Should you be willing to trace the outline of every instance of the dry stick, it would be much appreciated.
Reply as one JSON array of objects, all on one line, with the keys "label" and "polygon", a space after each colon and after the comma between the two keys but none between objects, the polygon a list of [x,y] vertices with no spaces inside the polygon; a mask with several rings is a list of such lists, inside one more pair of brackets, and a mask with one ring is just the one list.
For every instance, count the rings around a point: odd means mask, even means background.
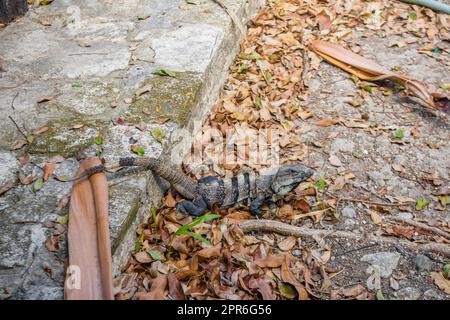
[{"label": "dry stick", "polygon": [[304,49],[302,54],[303,64],[302,76],[301,89],[304,90],[308,87],[308,84],[307,77],[309,69],[308,66],[308,53],[307,49]]},{"label": "dry stick", "polygon": [[25,138],[27,138],[27,136],[22,130],[17,123],[10,114],[8,117],[13,123],[21,135]]},{"label": "dry stick", "polygon": [[438,228],[427,225],[407,218],[397,217],[387,217],[388,220],[393,220],[398,222],[402,222],[413,226],[421,228],[425,230],[430,231],[439,235],[445,238],[450,239],[450,234]]},{"label": "dry stick", "polygon": [[298,227],[277,221],[269,220],[248,220],[240,223],[239,226],[243,232],[257,231],[274,232],[285,235],[291,235],[297,237],[312,237],[316,236],[321,237],[327,236],[331,237],[352,239],[357,240],[364,240],[401,245],[411,250],[424,251],[440,253],[450,258],[450,245],[434,243],[419,244],[399,239],[384,237],[379,237],[369,234],[365,235],[361,235],[345,231],[332,231],[312,229],[303,227]]},{"label": "dry stick", "polygon": [[404,206],[409,204],[407,203],[390,203],[374,202],[366,200],[360,199],[349,198],[343,197],[339,198],[337,197],[339,202],[342,201],[360,202],[363,203],[370,205],[387,206]]}]

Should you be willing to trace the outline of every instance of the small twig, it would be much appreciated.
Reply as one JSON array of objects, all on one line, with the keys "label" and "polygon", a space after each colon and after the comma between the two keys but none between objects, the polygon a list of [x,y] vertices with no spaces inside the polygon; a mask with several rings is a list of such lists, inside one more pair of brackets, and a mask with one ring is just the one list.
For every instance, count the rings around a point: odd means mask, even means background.
[{"label": "small twig", "polygon": [[388,220],[393,220],[398,222],[402,222],[413,226],[421,228],[428,231],[432,232],[445,238],[450,239],[450,234],[438,228],[427,225],[407,218],[398,217],[392,216],[394,217],[387,217]]},{"label": "small twig", "polygon": [[86,52],[84,53],[74,53],[68,54],[69,56],[84,55],[105,55],[109,53],[101,52]]},{"label": "small twig", "polygon": [[13,111],[14,109],[15,111],[14,102],[15,100],[19,94],[19,91],[18,91],[13,98],[11,102],[11,105],[10,105]]},{"label": "small twig", "polygon": [[330,208],[326,208],[326,209],[310,212],[308,213],[295,215],[292,219],[293,220],[302,219],[300,218],[310,217],[314,216],[319,215],[328,211],[332,209]]},{"label": "small twig", "polygon": [[309,63],[308,53],[307,49],[304,49],[302,54],[303,64],[302,76],[301,89],[304,90],[308,87],[307,77],[309,69],[308,66],[309,66],[308,61]]},{"label": "small twig", "polygon": [[13,119],[11,115],[8,116],[9,118],[13,123],[18,130],[25,139],[27,138],[27,136],[18,125],[14,119]]},{"label": "small twig", "polygon": [[373,241],[379,243],[387,243],[400,245],[411,250],[426,252],[433,252],[440,253],[450,258],[450,246],[446,244],[436,243],[430,243],[420,244],[400,239],[366,234],[357,234],[352,232],[342,231],[332,231],[300,227],[291,225],[277,221],[269,220],[247,220],[238,224],[243,232],[257,231],[268,232],[275,232],[280,234],[289,235],[296,237],[322,237],[326,236],[356,240],[360,240]]},{"label": "small twig", "polygon": [[380,245],[377,243],[373,244],[371,244],[357,248],[346,251],[342,253],[339,253],[334,256],[338,257],[336,256],[341,256],[346,254],[369,248],[374,247]]},{"label": "small twig", "polygon": [[339,202],[344,201],[359,202],[364,203],[369,205],[386,206],[403,206],[408,204],[406,203],[387,203],[375,202],[362,199],[358,199],[347,197],[338,197],[333,195],[328,192],[328,194],[337,199],[336,207]]},{"label": "small twig", "polygon": [[328,279],[330,279],[330,280],[340,274],[346,269],[344,267],[343,269],[329,276]]}]

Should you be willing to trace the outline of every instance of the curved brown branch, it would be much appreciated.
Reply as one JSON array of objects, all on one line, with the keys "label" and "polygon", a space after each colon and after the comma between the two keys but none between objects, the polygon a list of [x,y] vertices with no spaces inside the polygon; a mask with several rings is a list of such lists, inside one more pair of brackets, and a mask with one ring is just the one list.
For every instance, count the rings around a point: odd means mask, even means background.
[{"label": "curved brown branch", "polygon": [[248,220],[240,223],[239,226],[243,232],[259,231],[264,232],[274,232],[286,235],[291,235],[297,237],[313,237],[311,236],[342,238],[357,240],[364,240],[401,245],[402,246],[411,250],[440,253],[450,258],[450,245],[438,243],[428,243],[420,244],[400,239],[378,236],[367,234],[358,234],[346,231],[332,231],[300,227],[291,225],[277,221],[269,220]]}]

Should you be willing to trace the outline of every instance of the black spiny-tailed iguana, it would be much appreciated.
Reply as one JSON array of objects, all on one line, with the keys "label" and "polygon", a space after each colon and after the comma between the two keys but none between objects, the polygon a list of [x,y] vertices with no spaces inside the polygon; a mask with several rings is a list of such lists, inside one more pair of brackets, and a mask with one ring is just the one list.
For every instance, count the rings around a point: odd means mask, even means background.
[{"label": "black spiny-tailed iguana", "polygon": [[[207,209],[215,207],[226,208],[241,204],[249,205],[251,213],[259,217],[262,215],[261,207],[264,203],[277,200],[294,189],[303,181],[314,173],[313,169],[300,163],[287,164],[271,168],[258,177],[253,174],[247,173],[239,174],[230,178],[221,178],[217,176],[206,176],[195,182],[182,172],[176,169],[159,159],[147,157],[148,158],[129,157],[121,158],[115,167],[125,167],[136,166],[151,170],[156,174],[169,182],[174,189],[189,201],[182,201],[177,204],[177,211],[196,216],[203,214]],[[98,166],[89,169],[81,176],[89,175],[106,170],[106,166]]]}]

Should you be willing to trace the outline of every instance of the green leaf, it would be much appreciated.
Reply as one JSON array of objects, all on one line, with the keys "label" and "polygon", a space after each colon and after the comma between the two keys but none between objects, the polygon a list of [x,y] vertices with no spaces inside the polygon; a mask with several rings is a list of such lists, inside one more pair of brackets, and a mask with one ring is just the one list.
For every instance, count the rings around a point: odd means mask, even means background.
[{"label": "green leaf", "polygon": [[33,142],[34,138],[35,137],[31,134],[30,134],[28,135],[27,135],[26,139],[29,144],[31,144]]},{"label": "green leaf", "polygon": [[359,84],[360,80],[357,76],[353,75],[352,75],[348,78],[355,83],[357,85]]},{"label": "green leaf", "polygon": [[39,6],[45,6],[50,4],[55,0],[42,0],[39,2]]},{"label": "green leaf", "polygon": [[417,18],[417,14],[414,12],[409,12],[408,15],[409,19],[414,20],[418,19]]},{"label": "green leaf", "polygon": [[100,157],[99,158],[103,156],[103,151],[101,148],[99,151],[98,149],[95,153],[96,157]]},{"label": "green leaf", "polygon": [[137,16],[137,19],[141,21],[141,20],[145,20],[149,18],[151,16],[149,15],[139,15],[141,16]]},{"label": "green leaf", "polygon": [[401,129],[397,129],[394,134],[396,138],[401,139],[405,136],[404,131]]},{"label": "green leaf", "polygon": [[176,77],[176,73],[172,71],[164,69],[163,67],[152,72],[152,74],[153,74],[161,76],[165,76]]},{"label": "green leaf", "polygon": [[82,84],[78,83],[73,83],[72,86],[72,88],[81,88],[82,86]]},{"label": "green leaf", "polygon": [[102,136],[98,136],[97,138],[96,136],[95,143],[98,145],[102,145],[103,143],[103,138]]},{"label": "green leaf", "polygon": [[72,179],[67,176],[63,175],[61,176],[55,176],[55,179],[61,182],[67,182]]},{"label": "green leaf", "polygon": [[144,239],[144,235],[143,233],[137,238],[134,248],[134,252],[139,252],[142,246],[142,244]]},{"label": "green leaf", "polygon": [[63,225],[67,224],[69,217],[67,213],[66,215],[58,217],[56,220],[56,222],[62,225]]},{"label": "green leaf", "polygon": [[186,230],[193,228],[198,225],[204,222],[210,221],[218,218],[222,216],[221,215],[215,214],[205,214],[205,215],[198,217],[191,222],[182,226],[175,232],[175,236],[181,235],[185,235],[190,236],[205,243],[209,245],[211,245],[211,243],[206,239],[200,235]]},{"label": "green leaf", "polygon": [[157,227],[156,212],[156,208],[152,207],[151,210],[152,218],[153,222],[151,226],[156,229]]},{"label": "green leaf", "polygon": [[143,156],[145,155],[145,151],[143,147],[139,146],[136,146],[133,148],[133,152],[142,157]]},{"label": "green leaf", "polygon": [[326,185],[326,181],[322,178],[320,178],[315,184],[316,188],[320,191],[323,191],[324,190]]},{"label": "green leaf", "polygon": [[255,105],[257,106],[261,106],[262,105],[262,101],[261,98],[257,97],[256,97],[254,101]]},{"label": "green leaf", "polygon": [[447,204],[450,204],[450,196],[446,195],[441,195],[439,196],[438,197],[439,201],[443,207],[446,207]]},{"label": "green leaf", "polygon": [[442,273],[444,277],[445,278],[449,280],[450,280],[450,264],[446,264],[446,266],[445,264],[442,270]]},{"label": "green leaf", "polygon": [[363,85],[362,88],[363,90],[371,94],[373,90],[371,85],[367,84],[368,85]]},{"label": "green leaf", "polygon": [[35,193],[36,192],[42,188],[44,183],[44,182],[43,178],[39,178],[32,184],[31,189],[31,191]]},{"label": "green leaf", "polygon": [[417,209],[415,210],[422,210],[428,203],[427,199],[421,198],[417,200],[415,208]]},{"label": "green leaf", "polygon": [[450,83],[443,83],[439,86],[444,90],[449,90],[450,88]]},{"label": "green leaf", "polygon": [[288,298],[288,299],[292,299],[296,297],[297,293],[296,289],[291,285],[287,283],[281,282],[278,283],[278,288],[282,296]]},{"label": "green leaf", "polygon": [[198,225],[204,222],[210,221],[221,217],[221,215],[215,214],[205,214],[205,215],[198,217],[191,222],[180,227],[175,233],[176,235],[179,231],[180,232],[193,228]]},{"label": "green leaf", "polygon": [[376,296],[377,300],[385,300],[385,298],[380,288],[379,290],[377,290]]},{"label": "green leaf", "polygon": [[439,54],[443,52],[439,49],[435,49],[431,51],[431,52],[435,54]]},{"label": "green leaf", "polygon": [[175,235],[184,235],[192,237],[203,242],[208,245],[212,245],[207,239],[196,233],[184,230],[178,234]]},{"label": "green leaf", "polygon": [[272,76],[270,72],[266,70],[266,71],[263,72],[263,76],[265,81],[268,82],[271,77]]},{"label": "green leaf", "polygon": [[151,259],[158,260],[164,261],[165,259],[164,255],[158,250],[150,250],[146,252],[153,258]]},{"label": "green leaf", "polygon": [[248,70],[248,66],[246,65],[240,65],[238,69],[237,68],[237,73],[240,74],[245,74],[247,71]]},{"label": "green leaf", "polygon": [[165,134],[163,130],[159,127],[156,127],[152,129],[151,133],[154,138],[159,142],[162,143],[165,136]]}]

